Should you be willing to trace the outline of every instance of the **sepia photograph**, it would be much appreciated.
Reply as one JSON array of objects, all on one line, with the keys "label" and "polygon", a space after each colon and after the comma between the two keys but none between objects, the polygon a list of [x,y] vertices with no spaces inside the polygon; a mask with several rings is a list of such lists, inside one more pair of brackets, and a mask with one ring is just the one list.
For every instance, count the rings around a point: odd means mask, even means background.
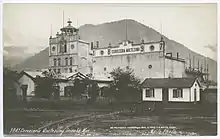
[{"label": "sepia photograph", "polygon": [[128,136],[132,137],[169,136],[217,136],[217,112],[217,83],[218,79],[217,75],[218,17],[218,2],[215,3],[2,3],[2,16],[3,68],[3,96],[3,136],[8,137],[111,137]]}]

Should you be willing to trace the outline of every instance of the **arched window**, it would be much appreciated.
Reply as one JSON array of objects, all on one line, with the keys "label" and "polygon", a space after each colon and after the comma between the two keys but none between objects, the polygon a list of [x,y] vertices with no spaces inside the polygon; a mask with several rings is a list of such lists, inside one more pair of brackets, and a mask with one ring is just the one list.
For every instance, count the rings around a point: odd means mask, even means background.
[{"label": "arched window", "polygon": [[67,46],[65,42],[64,47],[64,52],[67,52]]},{"label": "arched window", "polygon": [[68,65],[68,58],[66,56],[65,61],[65,65]]},{"label": "arched window", "polygon": [[58,66],[62,65],[61,64],[61,60],[62,59],[58,58]]},{"label": "arched window", "polygon": [[56,66],[56,58],[54,58],[54,66]]},{"label": "arched window", "polygon": [[72,57],[70,57],[70,65],[72,65],[73,61]]},{"label": "arched window", "polygon": [[62,45],[59,45],[59,49],[60,47],[59,51],[61,54],[62,50]]}]

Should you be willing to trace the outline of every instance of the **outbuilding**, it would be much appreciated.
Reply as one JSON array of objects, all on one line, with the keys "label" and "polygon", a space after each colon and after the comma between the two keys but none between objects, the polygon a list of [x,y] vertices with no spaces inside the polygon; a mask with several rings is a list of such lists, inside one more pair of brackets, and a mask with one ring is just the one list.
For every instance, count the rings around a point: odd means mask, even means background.
[{"label": "outbuilding", "polygon": [[141,86],[142,86],[142,101],[147,102],[155,102],[162,103],[162,105],[171,104],[175,103],[175,104],[179,103],[177,104],[189,103],[194,104],[200,101],[200,90],[201,86],[199,80],[196,78],[149,78],[144,80]]}]

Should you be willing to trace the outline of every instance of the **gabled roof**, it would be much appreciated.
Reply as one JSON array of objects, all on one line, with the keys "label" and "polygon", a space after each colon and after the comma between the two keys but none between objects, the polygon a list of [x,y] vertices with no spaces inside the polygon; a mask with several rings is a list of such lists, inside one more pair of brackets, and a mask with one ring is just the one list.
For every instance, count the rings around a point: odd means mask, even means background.
[{"label": "gabled roof", "polygon": [[21,75],[22,74],[24,74],[33,79],[37,77],[37,76],[41,77],[45,77],[46,76],[41,73],[43,72],[35,71],[22,71]]},{"label": "gabled roof", "polygon": [[142,87],[147,88],[188,88],[192,87],[195,81],[197,81],[200,87],[200,84],[197,79],[198,78],[147,78],[149,79],[145,79],[141,85]]},{"label": "gabled roof", "polygon": [[78,72],[74,74],[73,74],[66,79],[72,79],[73,80],[77,78],[80,79],[89,79],[87,76],[79,72]]}]

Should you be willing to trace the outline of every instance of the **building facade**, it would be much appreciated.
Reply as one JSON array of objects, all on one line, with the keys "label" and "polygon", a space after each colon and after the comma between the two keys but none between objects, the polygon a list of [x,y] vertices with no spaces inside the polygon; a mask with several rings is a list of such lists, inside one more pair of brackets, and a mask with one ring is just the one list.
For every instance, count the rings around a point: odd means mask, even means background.
[{"label": "building facade", "polygon": [[107,78],[111,78],[109,74],[114,68],[122,67],[120,68],[130,68],[134,70],[135,75],[139,77],[142,81],[146,78],[160,78],[177,77],[175,78],[185,77],[185,61],[179,57],[178,52],[176,57],[169,53],[166,54],[165,47],[165,43],[162,37],[160,41],[152,42],[146,42],[145,43],[143,39],[140,44],[135,44],[128,40],[121,43],[117,46],[113,46],[109,45],[108,47],[101,48],[97,48],[97,47],[93,49],[93,76],[100,77],[107,76]]},{"label": "building facade", "polygon": [[161,102],[165,103],[170,102],[196,102],[200,101],[200,92],[201,86],[199,80],[196,78],[158,78],[156,79],[146,79],[142,84],[142,100],[144,101],[157,102]]},{"label": "building facade", "polygon": [[78,33],[79,30],[75,28],[71,25],[72,21],[67,21],[68,25],[60,29],[61,33],[57,32],[56,36],[54,37],[50,36],[49,41],[49,69],[54,71],[54,72],[59,74],[62,73],[70,73],[79,72],[79,71],[85,74],[89,74],[92,70],[92,66],[91,61],[92,60],[91,53],[91,48],[90,43],[80,40],[80,37]]}]

